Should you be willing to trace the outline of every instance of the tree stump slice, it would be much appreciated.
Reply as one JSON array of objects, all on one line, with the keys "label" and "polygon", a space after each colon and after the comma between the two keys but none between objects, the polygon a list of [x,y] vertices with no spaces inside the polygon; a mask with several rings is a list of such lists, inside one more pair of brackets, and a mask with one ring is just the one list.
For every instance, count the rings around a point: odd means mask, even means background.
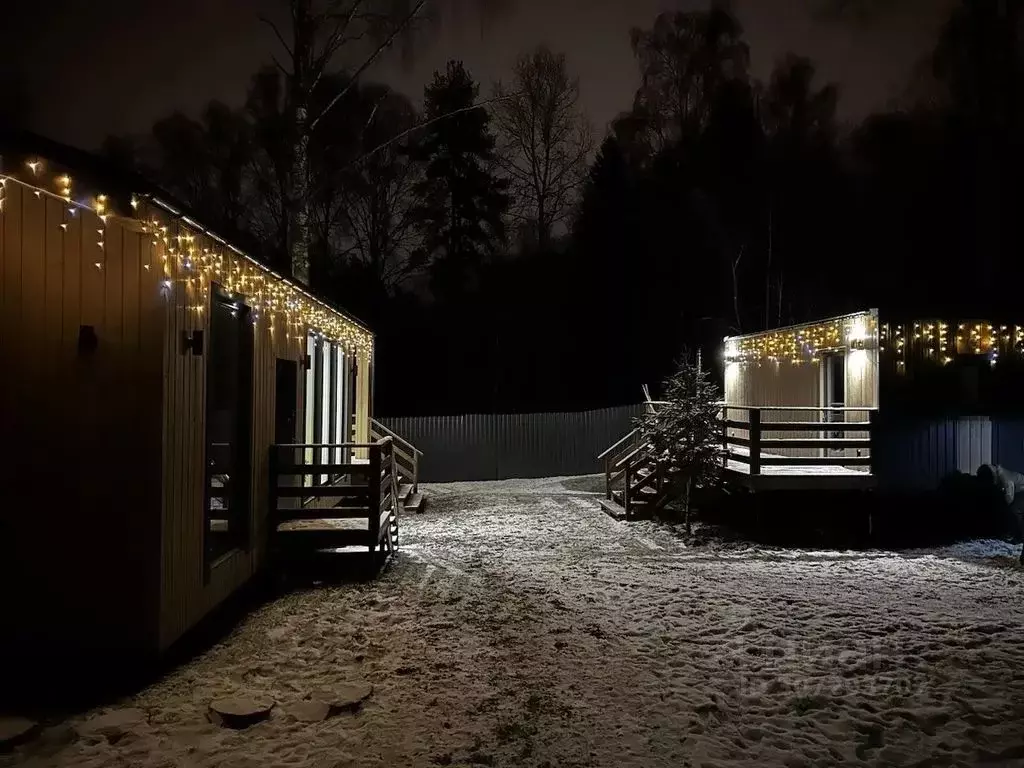
[{"label": "tree stump slice", "polygon": [[324,701],[314,700],[304,700],[289,705],[284,709],[298,721],[308,723],[321,722],[325,720],[329,717],[331,710],[330,705]]},{"label": "tree stump slice", "polygon": [[124,735],[138,726],[147,723],[147,714],[139,708],[124,708],[107,712],[93,717],[79,724],[76,729],[79,735],[85,738],[101,736],[113,743],[121,739]]},{"label": "tree stump slice", "polygon": [[329,704],[332,714],[344,712],[357,712],[367,699],[372,695],[374,688],[372,684],[364,682],[353,682],[344,684],[319,696]]},{"label": "tree stump slice", "polygon": [[266,719],[274,705],[272,700],[262,697],[250,697],[240,696],[226,698],[213,701],[209,706],[208,716],[212,722],[223,727],[238,729],[246,728]]}]

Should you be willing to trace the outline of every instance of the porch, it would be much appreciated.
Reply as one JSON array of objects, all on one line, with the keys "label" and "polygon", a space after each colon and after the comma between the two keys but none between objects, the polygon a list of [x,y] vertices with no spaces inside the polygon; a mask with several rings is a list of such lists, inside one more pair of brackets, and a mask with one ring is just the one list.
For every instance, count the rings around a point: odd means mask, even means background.
[{"label": "porch", "polygon": [[[754,491],[842,491],[871,489],[878,485],[872,463],[872,447],[877,409],[853,407],[774,406],[751,407],[721,403],[720,420],[721,424],[723,473],[726,481]],[[601,504],[611,516],[626,519],[656,511],[673,500],[669,497],[670,479],[675,469],[655,456],[637,428],[598,456],[605,478],[606,498]],[[648,401],[646,408],[655,410],[661,403]]]},{"label": "porch", "polygon": [[723,459],[726,479],[753,490],[865,490],[876,486],[871,451],[877,408],[791,406],[751,407],[722,404]]}]

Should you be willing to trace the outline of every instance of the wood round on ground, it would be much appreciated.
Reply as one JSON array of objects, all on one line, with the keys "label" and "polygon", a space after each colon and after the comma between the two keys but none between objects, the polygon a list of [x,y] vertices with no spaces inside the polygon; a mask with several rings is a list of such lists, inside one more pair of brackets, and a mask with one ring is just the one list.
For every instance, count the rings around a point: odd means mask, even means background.
[{"label": "wood round on ground", "polygon": [[243,728],[248,727],[267,718],[275,703],[271,700],[263,697],[238,696],[215,700],[209,706],[209,718],[216,724],[232,728]]},{"label": "wood round on ground", "polygon": [[118,738],[136,726],[143,724],[147,721],[147,715],[143,710],[136,708],[123,708],[114,710],[89,718],[75,727],[77,731],[82,737],[97,736],[103,736],[107,738]]},{"label": "wood round on ground", "polygon": [[332,712],[355,711],[372,695],[374,688],[372,684],[365,682],[353,682],[343,684],[320,696],[330,705]]},{"label": "wood round on ground", "polygon": [[0,750],[8,749],[17,745],[30,737],[37,727],[37,722],[21,717],[0,717]]},{"label": "wood round on ground", "polygon": [[320,722],[324,720],[329,716],[331,708],[327,702],[316,700],[305,700],[286,705],[285,710],[297,720],[301,722]]}]

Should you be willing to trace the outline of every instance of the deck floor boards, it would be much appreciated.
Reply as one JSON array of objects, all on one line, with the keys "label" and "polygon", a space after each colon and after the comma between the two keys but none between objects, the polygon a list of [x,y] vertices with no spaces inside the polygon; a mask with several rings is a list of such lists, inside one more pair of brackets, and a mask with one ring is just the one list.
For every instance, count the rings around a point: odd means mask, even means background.
[{"label": "deck floor boards", "polygon": [[[867,467],[848,467],[829,465],[808,465],[794,466],[762,464],[759,475],[751,475],[749,464],[730,458],[726,465],[727,472],[744,484],[756,489],[764,489],[795,490],[804,488],[809,489],[853,489],[874,487],[875,479]],[[730,444],[729,449],[732,454],[749,455],[749,450],[745,447]],[[776,454],[761,451],[761,457],[782,457]]]}]

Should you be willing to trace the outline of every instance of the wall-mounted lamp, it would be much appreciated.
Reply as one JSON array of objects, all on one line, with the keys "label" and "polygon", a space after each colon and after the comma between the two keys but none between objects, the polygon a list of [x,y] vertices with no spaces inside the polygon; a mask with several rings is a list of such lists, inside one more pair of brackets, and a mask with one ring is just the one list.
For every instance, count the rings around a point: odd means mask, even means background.
[{"label": "wall-mounted lamp", "polygon": [[182,336],[181,353],[184,354],[191,353],[196,356],[201,356],[203,353],[203,330],[196,330],[190,333],[187,331],[182,331],[181,338]]},{"label": "wall-mounted lamp", "polygon": [[84,355],[93,353],[98,348],[98,338],[94,326],[90,325],[82,325],[79,330],[78,341],[78,350],[79,354]]}]

